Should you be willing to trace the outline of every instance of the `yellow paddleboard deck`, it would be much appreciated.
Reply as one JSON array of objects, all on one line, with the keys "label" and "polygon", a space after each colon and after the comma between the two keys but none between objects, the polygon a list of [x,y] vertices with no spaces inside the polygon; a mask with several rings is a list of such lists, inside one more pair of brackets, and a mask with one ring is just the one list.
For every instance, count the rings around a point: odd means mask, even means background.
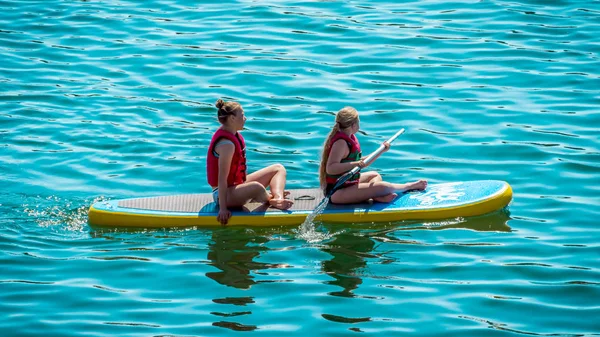
[{"label": "yellow paddleboard deck", "polygon": [[[512,198],[512,190],[509,184],[503,181],[486,180],[433,184],[429,185],[425,191],[417,191],[401,194],[392,203],[367,203],[348,205],[337,205],[329,204],[316,220],[327,222],[358,223],[365,222],[387,222],[403,220],[434,220],[481,215],[507,207]],[[217,220],[218,206],[213,202],[212,194],[190,194],[104,201],[94,203],[89,210],[89,224],[104,227],[123,227],[158,228],[195,226],[202,227],[221,226]],[[324,198],[320,189],[292,189],[289,198],[294,200],[294,207],[285,211],[275,209],[264,204],[250,203],[239,209],[232,209],[232,215],[227,226],[265,226],[300,225]]]}]

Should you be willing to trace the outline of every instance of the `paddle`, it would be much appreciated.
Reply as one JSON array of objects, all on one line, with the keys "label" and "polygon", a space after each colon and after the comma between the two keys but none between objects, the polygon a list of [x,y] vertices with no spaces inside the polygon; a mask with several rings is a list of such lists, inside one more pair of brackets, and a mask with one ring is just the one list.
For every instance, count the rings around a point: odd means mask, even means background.
[{"label": "paddle", "polygon": [[[333,188],[329,192],[326,197],[328,199],[351,177],[361,171],[361,167],[357,166],[339,178]],[[363,160],[367,167],[371,164],[371,162],[375,160],[375,158],[383,152],[386,147],[382,144],[377,150],[370,154]],[[406,130],[402,129],[398,132],[386,141],[391,145],[393,141]]]}]

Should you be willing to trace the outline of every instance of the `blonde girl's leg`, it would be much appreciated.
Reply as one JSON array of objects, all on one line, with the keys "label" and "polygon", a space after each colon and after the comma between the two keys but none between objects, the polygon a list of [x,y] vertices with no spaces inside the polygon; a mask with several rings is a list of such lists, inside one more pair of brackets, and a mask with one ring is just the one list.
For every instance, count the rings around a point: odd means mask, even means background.
[{"label": "blonde girl's leg", "polygon": [[[371,184],[382,181],[382,178],[380,174],[375,171],[370,171],[362,173],[361,174],[360,179],[360,183],[367,183]],[[384,196],[378,197],[373,197],[373,201],[379,202],[388,203],[392,201],[397,197],[397,193],[391,193]]]},{"label": "blonde girl's leg", "polygon": [[336,204],[349,204],[365,202],[372,198],[376,198],[385,196],[391,194],[394,190],[389,186],[377,182],[375,183],[359,183],[339,190],[334,193],[331,198],[331,201]]},{"label": "blonde girl's leg", "polygon": [[375,171],[370,171],[362,173],[361,174],[360,179],[360,183],[366,183],[373,182],[382,181],[382,178],[380,174]]},{"label": "blonde girl's leg", "polygon": [[395,189],[395,191],[400,192],[404,192],[412,190],[423,190],[427,187],[427,183],[428,184],[426,180],[418,180],[416,181],[403,184],[392,184],[392,185]]},{"label": "blonde girl's leg", "polygon": [[421,190],[426,188],[427,184],[426,180],[419,180],[419,181],[403,184],[395,184],[383,181],[371,183],[361,183],[341,189],[334,193],[331,199],[332,203],[345,204],[358,203],[366,201],[372,198],[377,201],[386,202],[391,202],[396,197],[395,192],[404,192],[410,190]]}]

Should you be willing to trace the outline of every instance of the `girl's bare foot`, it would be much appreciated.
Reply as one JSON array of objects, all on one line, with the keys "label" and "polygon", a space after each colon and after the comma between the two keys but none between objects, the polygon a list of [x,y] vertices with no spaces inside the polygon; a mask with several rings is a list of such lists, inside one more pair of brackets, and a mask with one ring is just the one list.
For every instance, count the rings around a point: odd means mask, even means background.
[{"label": "girl's bare foot", "polygon": [[[284,198],[288,197],[291,193],[290,191],[286,190],[284,192]],[[270,193],[272,198],[275,198],[275,196],[271,191]]]},{"label": "girl's bare foot", "polygon": [[378,202],[385,203],[389,203],[393,201],[397,196],[397,194],[396,193],[393,193],[380,197],[373,198],[373,200]]},{"label": "girl's bare foot", "polygon": [[418,181],[405,184],[405,191],[416,190],[424,190],[427,186],[427,181],[425,180],[418,180]]},{"label": "girl's bare foot", "polygon": [[288,199],[273,199],[273,198],[268,201],[270,205],[271,206],[278,209],[285,210],[289,209],[293,204],[293,201],[292,201]]}]

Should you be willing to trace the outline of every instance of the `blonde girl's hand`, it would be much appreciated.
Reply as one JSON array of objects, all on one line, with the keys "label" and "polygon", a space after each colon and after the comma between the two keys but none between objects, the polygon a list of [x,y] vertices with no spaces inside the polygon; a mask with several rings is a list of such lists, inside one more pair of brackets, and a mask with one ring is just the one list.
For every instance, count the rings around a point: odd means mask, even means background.
[{"label": "blonde girl's hand", "polygon": [[385,140],[382,144],[384,147],[384,152],[387,152],[390,148],[391,147],[390,143],[389,143],[386,141]]},{"label": "blonde girl's hand", "polygon": [[217,214],[217,219],[224,227],[228,222],[228,221],[231,216],[231,212],[227,209],[226,208],[224,209],[220,209],[218,215]]},{"label": "blonde girl's hand", "polygon": [[365,165],[367,164],[362,160],[360,160],[356,162],[358,167],[362,168],[361,169],[366,167],[369,165]]}]

